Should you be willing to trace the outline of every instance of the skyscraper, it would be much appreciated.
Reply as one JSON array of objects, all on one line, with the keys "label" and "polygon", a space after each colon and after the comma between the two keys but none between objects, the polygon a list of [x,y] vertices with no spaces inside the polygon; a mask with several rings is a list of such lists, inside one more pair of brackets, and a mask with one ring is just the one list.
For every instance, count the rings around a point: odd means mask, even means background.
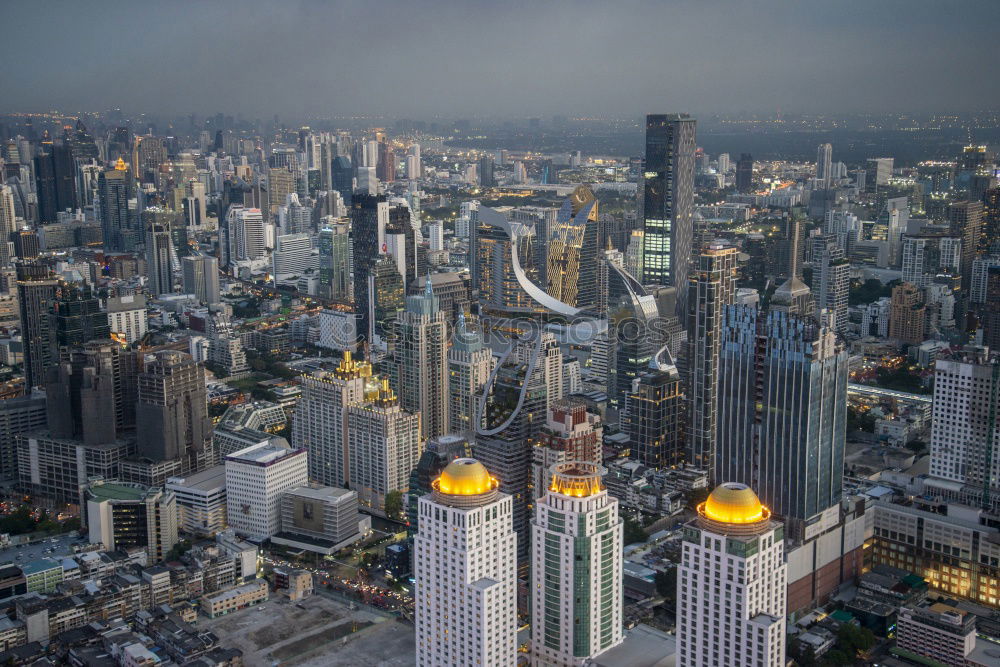
[{"label": "skyscraper", "polygon": [[51,277],[49,270],[46,266],[22,263],[17,265],[17,290],[20,315],[20,324],[23,346],[25,387],[43,386],[45,382],[45,370],[52,360],[51,353],[51,343],[48,316],[50,301],[55,298],[59,282]]},{"label": "skyscraper", "polygon": [[102,310],[100,301],[89,285],[60,283],[49,309],[49,338],[52,345],[52,360],[60,358],[60,351],[78,347],[89,341],[97,339],[109,339],[111,333],[108,314]]},{"label": "skyscraper", "polygon": [[646,150],[643,193],[643,283],[673,286],[678,290],[677,309],[678,318],[686,318],[686,301],[687,281],[693,238],[693,194],[695,139],[695,120],[686,114],[669,115],[647,115],[646,120]]},{"label": "skyscraper", "polygon": [[736,171],[735,182],[736,188],[739,193],[747,193],[752,190],[753,176],[753,158],[751,154],[747,153],[742,153],[736,164]]},{"label": "skyscraper", "polygon": [[104,252],[134,252],[142,239],[142,234],[136,227],[135,222],[136,214],[129,212],[129,202],[132,192],[132,178],[125,163],[120,157],[114,168],[101,172],[98,182],[98,197],[100,212]]},{"label": "skyscraper", "polygon": [[830,326],[829,318],[823,322],[775,310],[763,313],[753,306],[731,305],[725,308],[719,367],[717,439],[713,479],[737,481],[758,488],[765,503],[783,518],[794,537],[800,537],[806,521],[841,501],[846,428],[848,354]]},{"label": "skyscraper", "polygon": [[850,264],[842,247],[838,244],[836,236],[829,234],[813,237],[813,283],[817,286],[816,299],[817,318],[821,317],[819,312],[824,309],[832,314],[834,331],[842,335],[847,332],[848,322],[848,299],[850,287]]},{"label": "skyscraper", "polygon": [[353,249],[352,263],[354,274],[354,295],[355,311],[359,316],[359,339],[370,343],[371,316],[369,298],[369,276],[380,254],[385,252],[385,232],[389,214],[389,207],[384,196],[358,193],[352,199],[350,214],[351,218],[351,237]]},{"label": "skyscraper", "polygon": [[574,398],[564,398],[556,401],[548,408],[546,422],[538,431],[533,441],[532,458],[533,497],[537,498],[543,495],[551,480],[551,470],[554,465],[570,462],[588,462],[598,464],[602,461],[603,429],[599,415],[588,412],[585,401]]},{"label": "skyscraper", "polygon": [[623,546],[623,525],[618,513],[618,500],[608,494],[601,482],[602,468],[598,463],[569,462],[553,466],[545,494],[537,501],[532,531],[532,665],[568,667],[587,664],[589,659],[623,642],[623,561],[620,554]]},{"label": "skyscraper", "polygon": [[263,258],[266,253],[266,240],[264,219],[261,209],[233,205],[229,208],[226,218],[226,225],[227,239],[225,246],[227,251],[225,264],[230,265],[240,261],[253,261]]},{"label": "skyscraper", "polygon": [[909,345],[918,345],[925,340],[926,322],[926,308],[923,295],[918,287],[909,282],[895,286],[892,290],[888,336]]},{"label": "skyscraper", "polygon": [[816,177],[822,189],[828,189],[831,183],[832,151],[832,145],[829,143],[819,144],[817,151],[816,172]]},{"label": "skyscraper", "polygon": [[607,246],[607,235],[600,220],[598,202],[592,191],[586,186],[579,186],[560,208],[554,229],[549,229],[545,237],[535,238],[547,259],[545,276],[548,286],[546,292],[564,303],[603,314],[608,306],[599,287],[599,253]]},{"label": "skyscraper", "polygon": [[331,169],[332,189],[340,193],[343,199],[345,206],[350,207],[352,204],[352,197],[354,189],[354,169],[349,158],[343,155],[339,155],[332,160]]},{"label": "skyscraper", "polygon": [[632,388],[626,396],[626,408],[622,426],[629,437],[630,457],[648,467],[657,469],[677,466],[685,462],[685,414],[687,407],[680,376],[674,365],[661,369],[653,369],[640,373],[633,381]]},{"label": "skyscraper", "polygon": [[374,344],[379,343],[388,351],[394,349],[397,333],[397,322],[399,314],[405,304],[405,294],[403,277],[398,269],[398,265],[394,258],[388,255],[381,255],[370,272],[368,289],[372,315],[370,336],[366,338]]},{"label": "skyscraper", "polygon": [[400,402],[404,409],[414,413],[419,412],[421,419],[421,437],[426,439],[446,434],[449,426],[448,411],[448,327],[446,315],[441,311],[438,298],[434,294],[429,276],[423,294],[407,296],[405,309],[398,315],[394,355],[398,368],[397,372]]},{"label": "skyscraper", "polygon": [[359,503],[375,514],[388,514],[386,500],[390,493],[406,491],[410,473],[417,464],[422,450],[422,441],[420,435],[421,414],[404,411],[386,378],[379,386],[366,392],[365,401],[348,407],[347,412],[348,425],[347,434],[349,469],[349,488],[357,492]]},{"label": "skyscraper", "polygon": [[76,169],[71,149],[66,145],[62,144],[42,143],[41,152],[34,158],[39,220],[43,223],[57,223],[57,214],[68,209],[72,210],[76,205]]},{"label": "skyscraper", "polygon": [[183,282],[184,293],[196,295],[199,301],[208,305],[213,305],[221,303],[218,269],[218,261],[215,257],[207,256],[190,256],[182,258]]},{"label": "skyscraper", "polygon": [[432,484],[433,493],[419,497],[419,529],[414,541],[416,660],[419,667],[443,667],[451,665],[513,665],[517,662],[516,573],[515,554],[517,539],[512,523],[513,505],[511,497],[498,491],[499,482],[475,459],[461,458],[450,463]]},{"label": "skyscraper", "polygon": [[687,334],[688,398],[690,407],[687,429],[688,463],[700,468],[711,469],[715,451],[719,354],[722,332],[724,307],[733,303],[735,299],[738,249],[714,243],[695,256],[696,268],[689,276]]},{"label": "skyscraper", "polygon": [[945,482],[932,484],[938,492],[956,501],[993,509],[1000,505],[1000,451],[996,451],[1000,437],[1000,359],[994,351],[983,348],[969,347],[949,358],[941,358],[936,361],[930,450],[931,454],[930,472],[932,477]]},{"label": "skyscraper", "polygon": [[328,226],[320,230],[318,239],[319,257],[319,297],[344,302],[349,301],[352,296],[351,289],[349,224],[333,222]]},{"label": "skyscraper", "polygon": [[683,527],[683,548],[677,583],[677,664],[694,667],[713,667],[717,665],[743,665],[749,667],[780,667],[785,665],[787,565],[784,556],[784,534],[782,524],[771,519],[771,513],[745,484],[725,483],[716,488],[698,508],[698,517]]},{"label": "skyscraper", "polygon": [[476,416],[479,398],[495,363],[491,350],[484,345],[482,334],[478,331],[469,330],[464,313],[459,315],[451,347],[448,352],[449,432],[458,434],[467,433],[475,433],[478,427]]},{"label": "skyscraper", "polygon": [[982,201],[963,201],[952,203],[948,208],[948,218],[951,236],[962,239],[962,256],[960,270],[962,278],[962,288],[965,293],[971,288],[972,265],[978,251],[982,230],[984,207]]},{"label": "skyscraper", "polygon": [[318,372],[300,377],[302,393],[292,420],[291,442],[293,446],[307,449],[309,453],[309,477],[324,486],[347,487],[350,477],[350,463],[347,432],[348,428],[347,407],[364,402],[366,390],[373,391],[378,378],[372,378],[372,367],[368,362],[356,362],[349,351],[345,351],[342,360],[336,369],[330,372]]},{"label": "skyscraper", "polygon": [[481,187],[485,188],[496,187],[496,182],[494,171],[494,156],[490,154],[485,154],[479,158],[479,183]]},{"label": "skyscraper", "polygon": [[152,362],[148,363],[138,377],[138,401],[136,405],[137,440],[140,455],[154,461],[180,460],[182,472],[194,472],[212,464],[211,425],[208,414],[207,394],[203,367],[186,354],[174,351],[160,351]]},{"label": "skyscraper", "polygon": [[149,292],[153,295],[169,294],[173,292],[173,274],[171,264],[171,234],[169,223],[164,223],[158,213],[158,209],[148,209],[142,214],[146,220],[146,237],[145,250],[147,266],[147,282]]}]

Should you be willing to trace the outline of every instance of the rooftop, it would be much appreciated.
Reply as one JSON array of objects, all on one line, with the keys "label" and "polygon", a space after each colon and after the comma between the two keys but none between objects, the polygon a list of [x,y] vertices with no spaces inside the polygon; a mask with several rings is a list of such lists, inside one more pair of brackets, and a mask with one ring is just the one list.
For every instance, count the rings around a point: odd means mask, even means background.
[{"label": "rooftop", "polygon": [[247,464],[253,464],[261,466],[267,466],[293,456],[304,453],[305,449],[291,449],[284,439],[277,438],[265,443],[257,444],[226,456],[224,460]]},{"label": "rooftop", "polygon": [[142,485],[116,482],[96,482],[91,484],[88,490],[88,497],[96,502],[100,502],[112,500],[124,500],[139,501],[146,497],[151,489]]},{"label": "rooftop", "polygon": [[186,489],[191,489],[203,491],[210,491],[225,487],[225,465],[218,465],[194,474],[183,477],[172,477],[167,480],[167,487],[182,487]]},{"label": "rooftop", "polygon": [[286,493],[321,501],[326,500],[341,500],[354,494],[354,491],[336,487],[321,487],[299,486],[287,490]]}]

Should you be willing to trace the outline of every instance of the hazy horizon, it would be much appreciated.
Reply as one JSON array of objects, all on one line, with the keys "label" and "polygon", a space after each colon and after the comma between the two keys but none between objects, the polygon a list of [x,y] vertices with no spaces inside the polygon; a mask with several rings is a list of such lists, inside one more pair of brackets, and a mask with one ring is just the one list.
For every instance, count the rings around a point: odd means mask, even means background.
[{"label": "hazy horizon", "polygon": [[1000,108],[1000,79],[986,72],[1000,51],[994,33],[1000,22],[1000,2],[971,0],[953,10],[930,0],[901,0],[786,3],[775,0],[720,2],[626,0],[616,3],[555,1],[548,3],[431,2],[427,3],[298,0],[134,3],[111,0],[92,5],[64,0],[37,2],[14,0],[4,4],[7,29],[0,51],[8,65],[0,77],[4,106],[11,112],[104,110],[119,107],[134,113],[239,113],[248,118],[370,115],[394,118],[521,117],[580,114],[629,120],[650,110],[685,111],[697,115],[799,113],[815,114],[972,112]]}]

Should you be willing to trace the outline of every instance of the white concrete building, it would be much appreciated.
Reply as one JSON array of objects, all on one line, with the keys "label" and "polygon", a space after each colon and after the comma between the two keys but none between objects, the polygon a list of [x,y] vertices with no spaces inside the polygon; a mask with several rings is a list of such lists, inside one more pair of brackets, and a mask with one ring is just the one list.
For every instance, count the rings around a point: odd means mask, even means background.
[{"label": "white concrete building", "polygon": [[239,535],[269,537],[280,531],[280,498],[285,490],[308,483],[307,453],[305,449],[291,449],[274,442],[269,442],[252,446],[227,456],[224,463],[226,480],[228,525]]},{"label": "white concrete building", "polygon": [[593,657],[623,642],[623,525],[618,512],[618,500],[608,494],[601,482],[603,468],[595,463],[575,461],[553,465],[547,492],[536,503],[532,531],[532,585],[531,664],[540,667],[574,667],[589,664]]},{"label": "white concrete building", "polygon": [[183,477],[172,477],[167,479],[165,488],[176,496],[179,530],[185,534],[197,536],[212,536],[226,528],[226,481],[225,466],[218,465],[197,473]]},{"label": "white concrete building", "polygon": [[448,407],[449,433],[476,432],[475,416],[478,408],[478,401],[487,380],[495,365],[495,359],[490,349],[484,345],[482,334],[467,327],[464,312],[459,316],[448,354]]},{"label": "white concrete building", "polygon": [[293,274],[298,275],[304,273],[314,265],[312,254],[312,243],[311,236],[306,233],[296,233],[277,236],[275,249],[272,256],[273,275],[278,276]]},{"label": "white concrete building", "polygon": [[698,509],[699,517],[684,527],[682,561],[678,569],[677,608],[678,664],[693,667],[739,664],[748,667],[780,667],[785,665],[785,628],[787,585],[783,525],[770,519],[770,511],[762,506],[755,493],[744,484],[726,483],[716,488]]},{"label": "white concrete building", "polygon": [[517,662],[516,577],[516,534],[513,529],[511,497],[498,491],[498,483],[477,460],[463,458],[452,461],[432,484],[433,492],[418,499],[419,527],[414,546],[416,660],[419,667],[470,665],[512,667]]},{"label": "white concrete building", "polygon": [[148,323],[145,296],[139,294],[107,298],[106,307],[111,332],[118,335],[124,339],[126,343],[132,344],[142,339],[148,331]]}]

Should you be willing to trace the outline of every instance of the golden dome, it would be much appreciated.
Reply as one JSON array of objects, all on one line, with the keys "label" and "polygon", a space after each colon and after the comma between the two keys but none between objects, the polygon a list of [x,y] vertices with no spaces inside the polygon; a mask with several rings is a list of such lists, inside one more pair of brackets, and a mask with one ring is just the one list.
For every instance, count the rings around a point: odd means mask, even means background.
[{"label": "golden dome", "polygon": [[115,166],[115,170],[120,171],[125,171],[127,168],[126,164],[123,159],[119,157],[116,162]]},{"label": "golden dome", "polygon": [[454,460],[445,467],[440,476],[434,483],[434,488],[442,493],[450,495],[478,495],[486,493],[497,487],[497,480],[491,477],[485,467],[475,459],[469,458],[460,458]]},{"label": "golden dome", "polygon": [[756,494],[747,486],[743,484],[730,482],[719,485],[709,496],[706,502],[699,506],[699,512],[706,518],[723,523],[738,524],[746,524],[759,522],[767,519],[771,513],[761,503]]}]

